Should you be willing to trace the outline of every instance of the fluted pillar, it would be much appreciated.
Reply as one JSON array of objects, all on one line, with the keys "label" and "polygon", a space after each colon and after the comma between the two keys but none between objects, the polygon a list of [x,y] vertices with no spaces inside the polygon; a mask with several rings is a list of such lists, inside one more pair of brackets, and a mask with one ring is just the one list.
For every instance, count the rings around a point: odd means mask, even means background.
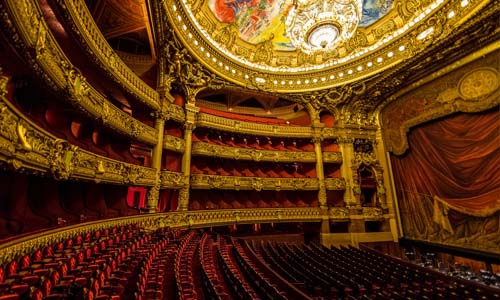
[{"label": "fluted pillar", "polygon": [[180,189],[179,193],[179,197],[178,210],[184,211],[188,209],[189,205],[189,196],[190,182],[189,182],[191,166],[192,139],[192,132],[195,127],[196,114],[200,111],[194,104],[188,103],[185,105],[186,111],[186,120],[184,128],[184,133],[185,149],[184,154],[182,158],[182,172],[184,177],[184,181],[183,188]]},{"label": "fluted pillar", "polygon": [[152,154],[151,167],[155,169],[156,173],[155,181],[155,185],[148,190],[147,200],[146,205],[146,209],[151,213],[157,212],[158,205],[159,199],[159,194],[161,182],[161,166],[163,145],[164,131],[165,120],[169,117],[165,110],[160,110],[155,113],[155,128],[158,133],[158,141],[152,150]]}]

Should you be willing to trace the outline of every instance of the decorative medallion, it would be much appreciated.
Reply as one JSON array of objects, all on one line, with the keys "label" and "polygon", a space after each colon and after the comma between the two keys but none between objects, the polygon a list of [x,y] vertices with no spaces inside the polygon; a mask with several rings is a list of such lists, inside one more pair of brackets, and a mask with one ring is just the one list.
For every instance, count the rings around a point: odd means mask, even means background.
[{"label": "decorative medallion", "polygon": [[467,74],[460,80],[459,85],[459,93],[462,98],[466,100],[476,100],[484,96],[486,96],[497,90],[499,87],[499,75],[497,70],[490,68],[483,68],[481,69],[477,69]]}]

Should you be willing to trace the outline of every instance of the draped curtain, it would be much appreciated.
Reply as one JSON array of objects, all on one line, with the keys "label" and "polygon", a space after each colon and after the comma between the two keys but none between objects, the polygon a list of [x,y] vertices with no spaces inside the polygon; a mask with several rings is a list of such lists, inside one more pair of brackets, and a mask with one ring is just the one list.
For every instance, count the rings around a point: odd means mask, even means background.
[{"label": "draped curtain", "polygon": [[[486,112],[475,114],[460,113],[422,126],[411,131],[409,138],[410,150],[403,156],[392,156],[391,160],[399,199],[409,202],[432,196],[434,200],[434,221],[441,224],[445,229],[450,226],[441,217],[446,215],[449,208],[468,215],[483,217],[491,215],[500,209],[500,151],[499,110],[496,108]],[[405,203],[404,206],[412,208],[420,205],[416,203]]]}]

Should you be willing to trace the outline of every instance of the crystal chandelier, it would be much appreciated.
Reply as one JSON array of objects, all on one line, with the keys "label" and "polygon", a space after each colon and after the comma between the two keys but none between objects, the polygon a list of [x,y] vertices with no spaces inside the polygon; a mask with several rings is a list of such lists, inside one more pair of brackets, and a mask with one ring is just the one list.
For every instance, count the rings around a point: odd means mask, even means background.
[{"label": "crystal chandelier", "polygon": [[323,51],[327,52],[333,50],[340,44],[345,42],[351,38],[356,30],[361,17],[362,7],[363,0],[294,0],[293,6],[289,12],[285,22],[286,33],[294,46],[306,53],[310,53],[318,51]]}]

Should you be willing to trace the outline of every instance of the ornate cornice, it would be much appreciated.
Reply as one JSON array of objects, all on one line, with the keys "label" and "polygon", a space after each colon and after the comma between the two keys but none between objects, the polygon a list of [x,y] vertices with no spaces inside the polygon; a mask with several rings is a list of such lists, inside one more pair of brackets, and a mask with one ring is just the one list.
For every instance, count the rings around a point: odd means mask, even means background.
[{"label": "ornate cornice", "polygon": [[[410,90],[416,89],[425,83],[436,79],[453,70],[498,48],[498,39],[500,35],[498,24],[500,9],[496,1],[489,1],[482,6],[480,11],[473,11],[471,17],[459,27],[449,27],[443,26],[442,19],[431,19],[430,21],[436,22],[439,30],[446,30],[446,34],[442,38],[440,43],[436,43],[432,37],[424,39],[419,47],[426,49],[411,57],[404,63],[378,76],[370,84],[369,91],[361,100],[367,105],[372,107],[376,115],[388,105]],[[456,15],[452,18],[466,19],[462,12],[453,11]]]},{"label": "ornate cornice", "polygon": [[114,51],[102,34],[83,0],[58,0],[50,3],[56,4],[58,10],[64,18],[65,22],[70,25],[71,32],[73,37],[78,40],[77,44],[84,49],[86,53],[96,65],[102,69],[112,80],[123,88],[127,93],[131,95],[137,100],[153,109],[158,109],[160,105],[158,92],[149,86],[134,73],[120,58]]},{"label": "ornate cornice", "polygon": [[59,180],[75,179],[118,184],[126,184],[142,186],[155,186],[156,170],[154,169],[130,164],[110,159],[82,149],[63,140],[57,138],[39,127],[23,115],[4,98],[0,96],[0,166],[18,171],[35,174],[50,175]]},{"label": "ornate cornice", "polygon": [[55,40],[46,23],[37,4],[29,0],[9,1],[0,3],[0,10],[2,14],[2,29],[11,39],[11,43],[23,56],[28,66],[35,71],[43,82],[45,86],[62,95],[69,104],[100,122],[106,127],[128,136],[133,139],[152,145],[157,144],[158,136],[156,130],[133,118],[112,104],[101,94],[90,85],[76,67],[72,65]]},{"label": "ornate cornice", "polygon": [[180,153],[184,153],[185,149],[185,142],[183,139],[176,137],[168,135],[165,135],[163,139],[164,144],[163,145],[163,149],[166,149],[171,151]]},{"label": "ornate cornice", "polygon": [[[300,152],[282,151],[260,150],[241,148],[217,145],[203,142],[193,142],[192,155],[209,156],[240,160],[261,161],[284,162],[316,162],[316,157],[314,152]],[[338,157],[331,156],[332,160],[342,159],[341,155],[337,156]]]}]

